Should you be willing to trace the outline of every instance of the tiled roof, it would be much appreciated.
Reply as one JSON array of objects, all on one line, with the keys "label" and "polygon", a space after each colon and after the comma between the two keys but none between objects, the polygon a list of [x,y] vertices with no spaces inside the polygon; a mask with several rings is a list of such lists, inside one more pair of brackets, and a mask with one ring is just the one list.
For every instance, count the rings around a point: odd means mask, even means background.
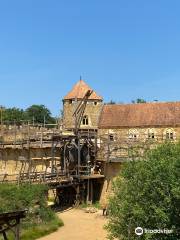
[{"label": "tiled roof", "polygon": [[[76,99],[82,99],[88,90],[93,90],[82,80],[81,80],[77,82],[72,89],[64,98],[64,100],[74,99],[78,98]],[[88,98],[91,100],[102,100],[102,97],[96,94],[97,93],[93,91],[92,95]]]},{"label": "tiled roof", "polygon": [[148,103],[130,104],[126,104],[116,105],[118,104],[110,105],[104,105],[102,111],[100,118],[99,124],[99,128],[110,128],[127,127],[131,127],[164,126],[171,126],[180,125],[180,102],[166,102],[164,103]]}]

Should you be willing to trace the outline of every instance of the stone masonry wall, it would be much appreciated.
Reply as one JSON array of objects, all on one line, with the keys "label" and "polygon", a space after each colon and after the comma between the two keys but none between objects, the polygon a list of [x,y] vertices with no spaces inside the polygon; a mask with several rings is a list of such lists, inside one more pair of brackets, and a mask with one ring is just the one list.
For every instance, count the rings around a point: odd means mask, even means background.
[{"label": "stone masonry wall", "polygon": [[[155,139],[154,140],[155,144],[160,144],[165,141],[166,133],[170,128],[173,132],[175,137],[173,141],[177,141],[180,140],[180,127],[169,127],[163,126],[165,127],[160,127],[140,128],[129,128],[107,129],[100,129],[98,130],[99,140],[98,139],[100,149],[99,154],[98,160],[101,160],[106,167],[105,168],[105,173],[104,171],[105,178],[103,186],[102,195],[101,193],[100,203],[102,207],[103,207],[107,206],[108,202],[108,197],[111,195],[112,191],[112,183],[113,181],[121,170],[122,165],[124,161],[118,162],[106,163],[107,160],[109,160],[106,154],[104,153],[106,152],[108,147],[107,148],[108,141],[110,145],[110,151],[112,145],[117,143],[120,146],[125,146],[126,139],[127,141],[130,133],[134,131],[138,135],[137,137],[140,141],[145,142],[148,138],[148,133],[150,129],[154,131],[155,135]],[[109,134],[114,136],[114,141],[110,142],[108,139]],[[111,153],[112,156],[114,153],[114,157],[116,157],[117,151],[117,150]],[[121,152],[121,157],[125,156],[124,152]],[[105,143],[107,145],[104,147]]]},{"label": "stone masonry wall", "polygon": [[[46,158],[52,157],[51,156],[51,148],[30,148],[30,152],[28,149],[22,148],[24,149],[5,148],[4,149],[0,149],[0,175],[5,173],[10,174],[18,174],[22,166],[23,162],[25,163],[26,160],[31,159],[33,168],[37,171],[43,171],[46,169],[46,165],[49,168],[51,161]],[[56,151],[55,157],[59,157],[60,155],[59,151]],[[27,163],[26,168],[28,168],[28,164]]]},{"label": "stone masonry wall", "polygon": [[146,140],[148,137],[148,132],[154,130],[155,134],[155,139],[160,140],[165,139],[165,134],[167,130],[173,130],[175,134],[175,140],[176,140],[180,139],[180,126],[174,126],[176,127],[170,126],[155,127],[151,126],[153,127],[146,127],[148,128],[143,127],[131,128],[118,128],[100,129],[98,130],[99,136],[107,138],[108,134],[110,134],[114,135],[114,138],[118,140],[119,139],[128,139],[129,133],[133,132],[137,134],[137,139],[144,140]]},{"label": "stone masonry wall", "polygon": [[108,203],[108,198],[111,196],[112,192],[112,183],[115,178],[116,178],[119,173],[121,169],[122,165],[121,163],[110,163],[106,164],[105,162],[105,171],[104,173],[105,177],[102,191],[100,199],[100,204],[102,208],[106,208]]},{"label": "stone masonry wall", "polygon": [[[82,126],[81,124],[81,128],[97,128],[98,126],[98,122],[100,114],[102,107],[102,102],[100,101],[88,101],[84,114],[84,116],[87,115],[89,119],[89,125],[87,126]],[[63,121],[63,122],[65,129],[72,129],[74,126],[74,121],[73,114],[79,102],[78,103],[74,102],[72,103],[69,102],[71,101],[68,100],[64,101],[64,111],[63,116],[64,114]],[[95,104],[96,102],[96,106]]]}]

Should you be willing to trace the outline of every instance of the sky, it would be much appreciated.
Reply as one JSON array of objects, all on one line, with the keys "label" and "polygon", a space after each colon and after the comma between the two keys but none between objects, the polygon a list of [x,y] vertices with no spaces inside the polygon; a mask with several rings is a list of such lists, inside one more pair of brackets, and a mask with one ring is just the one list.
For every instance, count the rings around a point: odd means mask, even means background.
[{"label": "sky", "polygon": [[112,100],[121,103],[128,103],[137,98],[143,98],[149,101],[180,101],[180,16],[179,12],[180,6],[180,0],[85,0],[7,0],[0,2],[0,105],[8,107],[18,107],[24,109],[33,104],[44,104],[49,108],[54,116],[58,116],[62,107],[62,99],[71,89],[81,76],[95,91],[103,97],[105,102]]}]

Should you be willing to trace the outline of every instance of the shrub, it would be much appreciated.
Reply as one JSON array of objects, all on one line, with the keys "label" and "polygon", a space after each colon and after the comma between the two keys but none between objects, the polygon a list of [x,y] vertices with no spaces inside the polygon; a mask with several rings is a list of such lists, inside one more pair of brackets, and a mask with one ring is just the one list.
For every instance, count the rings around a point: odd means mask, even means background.
[{"label": "shrub", "polygon": [[58,229],[58,227],[63,225],[63,223],[47,205],[47,188],[45,185],[35,184],[34,185],[28,184],[20,185],[20,186],[13,184],[9,184],[5,183],[0,185],[0,213],[26,209],[28,210],[26,218],[22,220],[22,224],[21,239],[26,240],[33,240],[37,238],[45,235]]},{"label": "shrub", "polygon": [[109,233],[109,239],[115,239],[132,240],[137,239],[138,235],[135,235],[135,228],[140,227],[148,229],[166,229],[173,230],[173,234],[144,234],[139,238],[144,239],[156,239],[161,240],[180,239],[178,233],[180,230],[180,143],[176,144],[170,143],[166,143],[153,150],[149,151],[144,160],[128,162],[124,166],[119,176],[115,181],[113,185],[113,189],[114,195],[111,197],[109,205],[109,222],[107,226]]}]

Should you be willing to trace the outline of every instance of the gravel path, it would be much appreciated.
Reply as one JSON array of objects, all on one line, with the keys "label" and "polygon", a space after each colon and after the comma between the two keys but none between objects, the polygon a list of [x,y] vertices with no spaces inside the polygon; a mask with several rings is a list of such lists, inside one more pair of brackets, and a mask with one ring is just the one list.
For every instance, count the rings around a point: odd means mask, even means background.
[{"label": "gravel path", "polygon": [[106,224],[107,220],[102,215],[102,211],[100,211],[96,213],[86,213],[82,210],[78,209],[73,209],[59,214],[59,217],[63,220],[64,224],[64,227],[61,227],[58,231],[51,234],[45,237],[38,239],[41,240],[106,240],[106,232],[103,228],[104,224]]}]

